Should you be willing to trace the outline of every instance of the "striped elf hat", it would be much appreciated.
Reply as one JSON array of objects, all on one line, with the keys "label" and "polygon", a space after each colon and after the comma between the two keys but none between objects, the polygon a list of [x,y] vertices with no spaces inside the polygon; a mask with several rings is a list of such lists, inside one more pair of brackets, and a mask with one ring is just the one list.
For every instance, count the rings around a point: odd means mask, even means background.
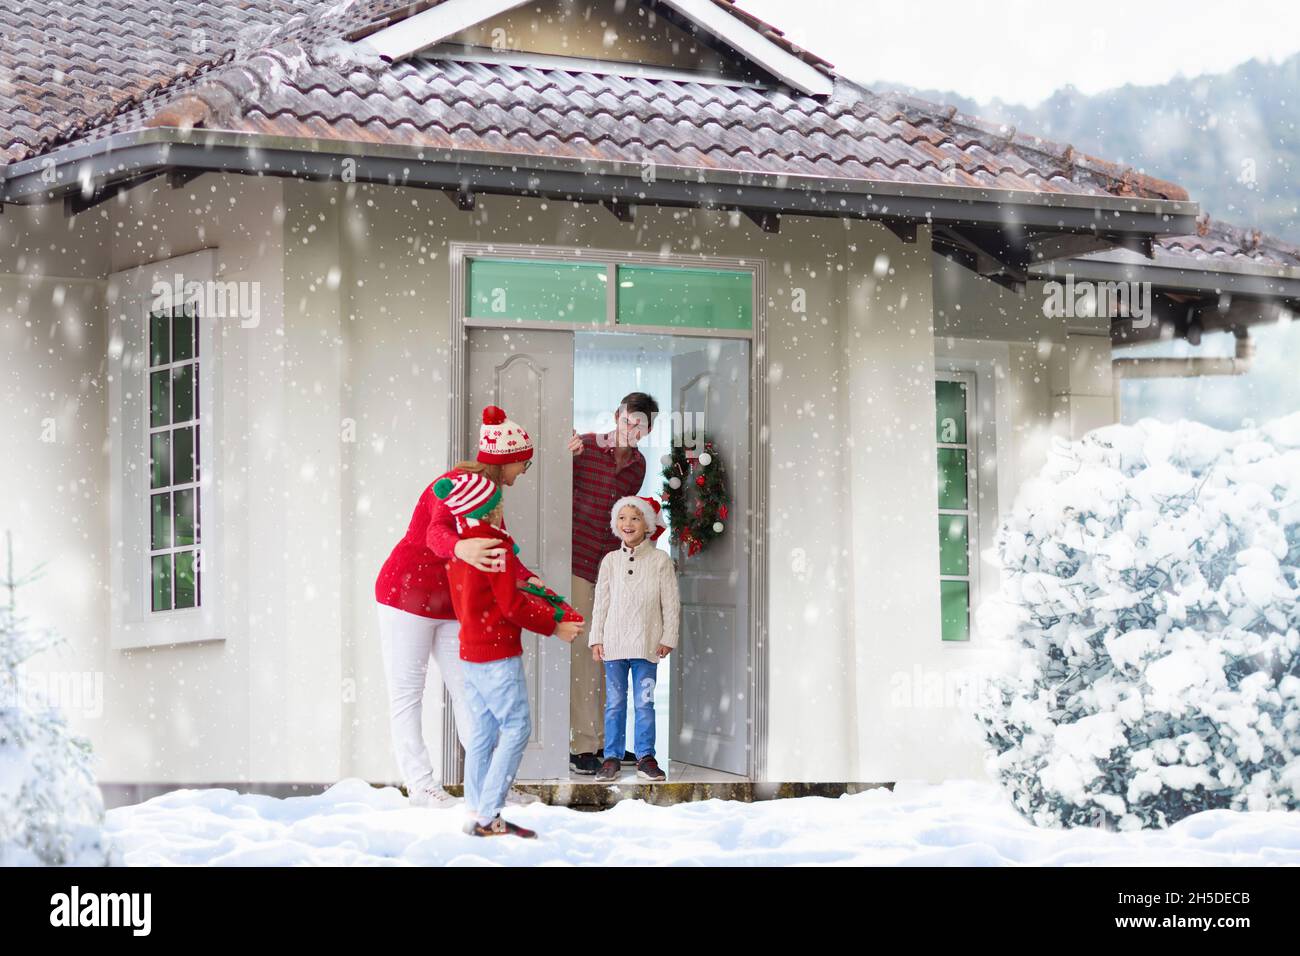
[{"label": "striped elf hat", "polygon": [[502,495],[498,486],[484,475],[465,472],[454,472],[438,479],[433,486],[434,495],[444,502],[455,517],[461,520],[480,519],[491,513],[502,500]]}]

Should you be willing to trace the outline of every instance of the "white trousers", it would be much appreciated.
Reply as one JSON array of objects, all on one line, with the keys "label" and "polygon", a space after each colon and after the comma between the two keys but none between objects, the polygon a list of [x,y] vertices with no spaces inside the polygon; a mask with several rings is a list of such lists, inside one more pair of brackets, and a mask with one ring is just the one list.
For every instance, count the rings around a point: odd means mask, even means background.
[{"label": "white trousers", "polygon": [[465,691],[459,651],[459,621],[427,618],[378,603],[381,644],[389,694],[391,730],[395,755],[407,792],[435,784],[433,766],[423,737],[422,714],[430,657],[434,660],[435,675],[441,678],[432,686],[445,686],[452,699],[458,737],[463,747],[471,739],[473,718],[465,702]]}]

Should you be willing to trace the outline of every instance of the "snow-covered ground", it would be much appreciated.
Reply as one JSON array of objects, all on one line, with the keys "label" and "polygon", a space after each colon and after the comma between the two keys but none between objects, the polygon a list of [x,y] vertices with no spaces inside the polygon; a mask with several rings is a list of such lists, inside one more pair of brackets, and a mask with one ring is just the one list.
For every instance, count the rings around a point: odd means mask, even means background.
[{"label": "snow-covered ground", "polygon": [[660,865],[1015,865],[1235,865],[1300,864],[1300,813],[1211,811],[1191,816],[1167,830],[1117,834],[1094,829],[1054,830],[1034,828],[1017,815],[994,786],[983,783],[907,784],[836,799],[804,798],[746,804],[715,800],[661,808],[630,800],[598,814],[540,805],[508,809],[506,816],[541,833],[537,841],[471,838],[460,833],[461,809],[411,809],[396,789],[376,789],[350,778],[318,796],[279,799],[224,790],[178,791],[107,813],[107,831],[129,865],[204,864],[249,865],[353,864],[470,865]]}]

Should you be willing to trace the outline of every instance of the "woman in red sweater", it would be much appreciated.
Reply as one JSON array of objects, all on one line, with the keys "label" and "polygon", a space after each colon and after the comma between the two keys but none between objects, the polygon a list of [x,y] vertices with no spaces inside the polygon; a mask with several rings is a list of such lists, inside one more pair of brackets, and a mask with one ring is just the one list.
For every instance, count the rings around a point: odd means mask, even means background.
[{"label": "woman in red sweater", "polygon": [[[422,735],[422,710],[430,656],[452,699],[458,736],[464,747],[472,732],[472,717],[464,702],[464,685],[459,656],[459,626],[451,601],[446,565],[453,556],[484,572],[506,573],[507,557],[502,541],[481,537],[460,538],[461,529],[450,507],[433,492],[439,481],[464,472],[482,474],[499,486],[511,486],[530,466],[534,447],[530,435],[495,406],[484,408],[476,462],[462,462],[425,489],[415,507],[407,530],[380,570],[375,587],[382,648],[390,699],[390,720],[397,764],[413,806],[446,806],[454,800],[434,777],[431,759]],[[516,560],[509,565],[512,574],[536,584],[542,583]]]}]

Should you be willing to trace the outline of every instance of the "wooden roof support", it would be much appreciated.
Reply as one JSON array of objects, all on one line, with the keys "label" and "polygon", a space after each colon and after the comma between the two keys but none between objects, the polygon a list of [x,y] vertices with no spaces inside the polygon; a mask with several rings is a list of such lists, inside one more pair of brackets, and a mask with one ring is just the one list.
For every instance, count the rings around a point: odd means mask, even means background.
[{"label": "wooden roof support", "polygon": [[620,223],[631,223],[635,221],[635,207],[627,202],[617,199],[607,199],[601,201],[601,205],[611,213]]}]

